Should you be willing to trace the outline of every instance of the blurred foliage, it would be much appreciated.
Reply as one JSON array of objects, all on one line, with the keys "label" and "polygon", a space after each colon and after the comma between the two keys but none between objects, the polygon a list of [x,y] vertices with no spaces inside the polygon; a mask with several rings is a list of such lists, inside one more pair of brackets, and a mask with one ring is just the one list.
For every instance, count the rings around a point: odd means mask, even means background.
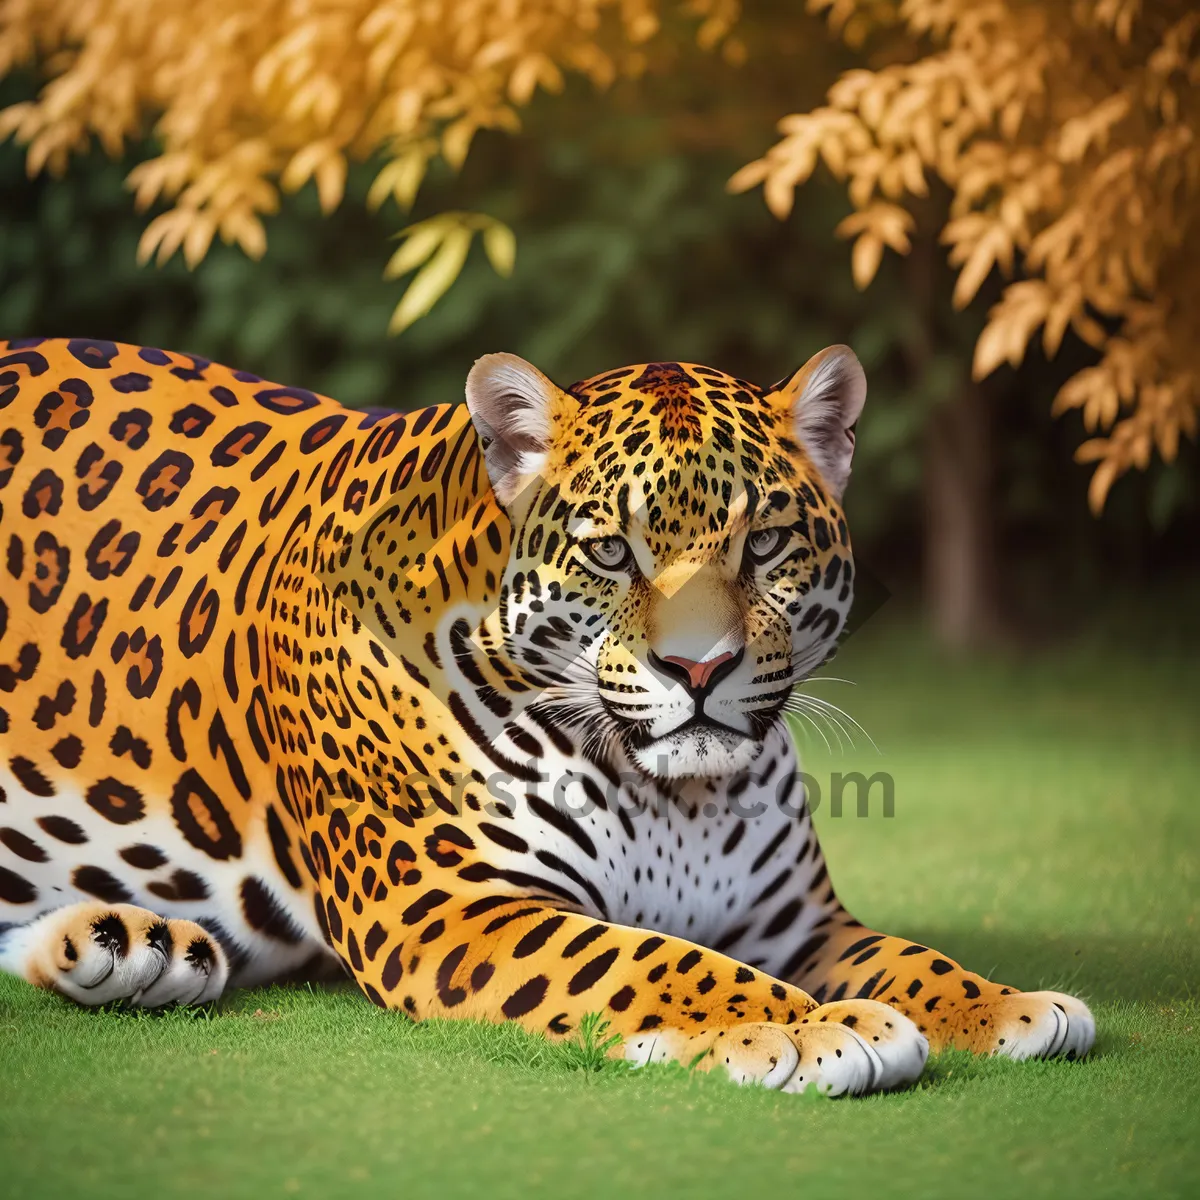
[{"label": "blurred foliage", "polygon": [[[280,191],[293,192],[314,180],[323,211],[333,211],[343,196],[348,164],[382,150],[388,155],[369,196],[374,203],[390,194],[407,207],[415,196],[431,158],[461,167],[480,128],[518,129],[517,111],[539,89],[561,91],[564,67],[606,87],[619,73],[638,73],[646,55],[636,47],[654,37],[661,23],[656,0],[320,0],[277,0],[248,7],[239,0],[160,0],[151,8],[139,0],[6,0],[0,8],[0,75],[40,59],[51,79],[41,93],[6,110],[0,128],[28,146],[30,169],[60,171],[94,138],[114,157],[142,135],[145,117],[154,118],[161,147],[129,176],[143,206],[161,197],[174,203],[147,231],[144,250],[163,261],[180,249],[191,266],[202,260],[216,234],[258,258],[266,245],[260,215],[277,211]],[[721,40],[738,12],[737,0],[689,0],[691,14],[705,19],[698,36],[709,46]]]},{"label": "blurred foliage", "polygon": [[[519,130],[519,111],[539,89],[559,93],[569,71],[601,88],[645,70],[648,45],[661,30],[662,12],[685,13],[695,41],[710,49],[722,42],[739,13],[740,0],[696,0],[660,6],[658,0],[278,0],[248,6],[241,0],[155,0],[0,0],[0,74],[36,64],[49,78],[40,93],[0,111],[0,139],[11,134],[28,148],[29,170],[59,173],[95,139],[111,155],[119,157],[153,120],[157,143],[145,144],[128,176],[142,210],[161,199],[171,206],[149,222],[139,242],[138,256],[163,263],[180,251],[190,267],[200,263],[217,237],[256,259],[264,254],[268,237],[261,217],[278,212],[281,193],[297,192],[312,180],[323,212],[336,210],[345,196],[349,164],[383,156],[365,200],[372,210],[389,197],[410,207],[434,161],[461,168],[480,129]],[[479,224],[470,214],[445,213],[437,226],[426,225],[408,270],[429,258],[392,321],[398,331],[426,312],[455,280]],[[739,58],[738,42],[728,40],[725,57]]]},{"label": "blurred foliage", "polygon": [[846,186],[856,209],[837,229],[855,240],[852,269],[861,287],[871,282],[886,247],[908,253],[912,199],[928,195],[928,175],[942,180],[953,192],[941,238],[959,270],[952,297],[959,308],[970,302],[996,267],[1011,276],[1018,258],[1024,278],[1006,287],[974,349],[974,375],[982,379],[1003,363],[1018,366],[1039,329],[1046,354],[1056,354],[1068,329],[1102,355],[1063,384],[1053,404],[1057,414],[1078,408],[1092,437],[1076,449],[1076,461],[1096,463],[1088,493],[1093,511],[1101,511],[1113,482],[1131,467],[1146,468],[1154,451],[1172,462],[1183,436],[1195,440],[1200,410],[1200,323],[1193,297],[1200,270],[1200,17],[1193,0],[990,0],[810,0],[853,45],[874,45],[878,70],[849,70],[829,89],[826,105],[781,120],[782,140],[730,181],[736,191],[761,184],[769,206],[782,218],[790,211],[794,191],[822,161]]},{"label": "blurred foliage", "polygon": [[[0,0],[0,77],[21,66],[42,70],[49,82],[0,111],[0,133],[28,146],[29,169],[60,172],[95,139],[114,157],[132,148],[128,177],[140,208],[166,202],[138,239],[138,256],[199,264],[217,238],[259,259],[268,245],[261,216],[277,212],[282,194],[312,187],[322,212],[333,213],[347,195],[369,210],[446,195],[438,164],[456,169],[498,152],[468,153],[485,130],[517,131],[537,92],[561,92],[572,78],[601,87],[663,69],[677,84],[658,100],[716,97],[763,132],[783,110],[782,139],[730,181],[738,191],[761,183],[770,209],[781,218],[819,163],[847,184],[854,211],[843,214],[837,231],[855,239],[851,271],[860,287],[876,276],[885,246],[906,254],[922,230],[913,210],[936,179],[946,186],[936,223],[959,271],[948,293],[963,308],[998,268],[1030,275],[1006,288],[975,344],[974,375],[1019,363],[1039,327],[1045,352],[1055,355],[1067,330],[1102,353],[1058,388],[1055,411],[1080,410],[1091,438],[1076,450],[1077,461],[1096,463],[1088,498],[1099,512],[1116,477],[1158,455],[1174,461],[1182,435],[1195,439],[1200,401],[1200,328],[1190,296],[1199,268],[1195,216],[1200,193],[1200,17],[1189,0],[808,0],[855,51],[854,68],[832,76],[819,27],[792,1],[688,0],[277,0],[250,7],[238,0]],[[389,271],[417,271],[392,316],[392,331],[404,330],[433,307],[468,263],[476,233],[500,274],[511,270],[514,241],[490,178],[406,229]],[[585,202],[572,232],[598,244],[571,248],[565,235],[549,254],[596,260],[590,297],[612,299],[629,275],[628,245]],[[679,177],[708,167],[681,162],[681,142],[666,140],[630,199],[668,216],[683,240],[709,217],[670,194]],[[918,370],[930,403],[955,386],[926,353]],[[278,305],[255,319],[259,338],[289,325]],[[604,197],[603,160],[591,160],[588,192]],[[495,294],[474,264],[470,276],[477,302]],[[721,115],[712,146],[738,147]],[[519,172],[530,151],[508,148],[503,165]],[[588,308],[571,301],[561,316],[579,322]],[[525,298],[519,278],[506,297],[519,310]],[[634,297],[636,311],[649,312],[651,289]],[[649,238],[635,242],[643,256],[663,249]],[[349,171],[374,157],[370,179]],[[546,179],[548,194],[560,194],[562,175]],[[597,149],[589,129],[574,145]],[[787,264],[797,274],[811,263],[802,256]],[[158,140],[140,142],[149,119]],[[663,107],[667,123],[685,108]],[[529,204],[508,204],[527,219]]]},{"label": "blurred foliage", "polygon": [[[845,272],[845,248],[822,234],[845,213],[846,203],[833,187],[812,189],[804,201],[805,219],[783,227],[760,205],[725,195],[722,183],[739,159],[713,127],[722,120],[719,86],[684,93],[667,78],[617,88],[601,105],[586,87],[572,87],[554,103],[536,105],[531,133],[514,139],[484,134],[461,175],[435,167],[414,215],[432,221],[470,195],[522,234],[510,280],[497,277],[479,246],[464,261],[461,285],[397,341],[384,336],[398,289],[381,278],[378,248],[397,224],[395,207],[365,217],[360,204],[374,177],[373,163],[349,171],[346,188],[352,203],[323,221],[314,187],[304,189],[274,222],[265,258],[254,264],[234,248],[217,246],[193,272],[177,258],[151,270],[135,263],[139,228],[122,182],[129,164],[95,154],[79,159],[64,182],[24,179],[20,155],[12,145],[0,148],[0,177],[9,218],[0,237],[0,325],[6,333],[82,333],[193,350],[288,382],[298,380],[353,405],[383,404],[404,407],[460,399],[467,367],[482,353],[504,348],[522,354],[564,384],[625,362],[669,358],[714,363],[766,384],[786,375],[830,342],[850,341],[872,377],[871,423],[860,440],[856,471],[873,498],[860,524],[890,523],[894,498],[915,495],[920,477],[919,441],[926,412],[954,396],[978,318],[944,313],[953,343],[930,351],[923,315],[904,302],[904,272],[895,263],[868,305]],[[27,80],[8,84],[10,95],[33,85]]]},{"label": "blurred foliage", "polygon": [[[793,220],[781,224],[755,199],[726,195],[723,180],[766,141],[762,119],[802,75],[817,95],[840,65],[835,51],[815,67],[799,42],[778,49],[789,69],[752,75],[715,62],[704,81],[668,70],[615,88],[601,101],[583,84],[529,108],[525,135],[483,133],[461,174],[435,167],[412,216],[417,222],[476,203],[520,233],[511,279],[497,277],[478,243],[467,256],[460,285],[400,339],[385,336],[399,286],[382,278],[380,248],[405,220],[391,200],[373,215],[362,208],[377,164],[350,169],[347,205],[323,218],[314,185],[301,190],[273,221],[266,255],[257,264],[232,247],[216,246],[193,272],[178,257],[155,269],[135,264],[142,220],[133,212],[122,180],[142,148],[115,162],[98,153],[80,157],[63,180],[27,179],[19,148],[1,145],[0,335],[90,335],[191,351],[279,380],[315,388],[353,405],[415,406],[460,400],[469,365],[482,353],[505,349],[527,357],[563,385],[624,363],[668,358],[704,362],[766,384],[780,378],[829,342],[852,343],[869,373],[870,398],[861,427],[848,507],[860,555],[893,583],[911,577],[920,559],[922,442],[927,419],[937,406],[953,401],[969,372],[970,349],[984,321],[980,306],[956,313],[949,303],[952,276],[933,240],[937,216],[923,217],[913,257],[886,260],[869,295],[856,291],[847,270],[848,248],[827,233],[850,210],[842,188],[825,177],[799,192]],[[1004,579],[1018,590],[1093,592],[1112,574],[1180,560],[1195,526],[1194,473],[1159,467],[1118,489],[1098,525],[1083,505],[1083,469],[1068,463],[1073,430],[1048,418],[1049,402],[1062,375],[1087,362],[1085,349],[1073,344],[1062,366],[1031,361],[992,394],[999,455],[997,493],[1004,545],[1020,546]],[[0,85],[0,104],[32,93],[34,80],[14,77]],[[1157,534],[1145,516],[1154,487],[1164,532]],[[734,80],[743,81],[740,106],[727,102]]]}]

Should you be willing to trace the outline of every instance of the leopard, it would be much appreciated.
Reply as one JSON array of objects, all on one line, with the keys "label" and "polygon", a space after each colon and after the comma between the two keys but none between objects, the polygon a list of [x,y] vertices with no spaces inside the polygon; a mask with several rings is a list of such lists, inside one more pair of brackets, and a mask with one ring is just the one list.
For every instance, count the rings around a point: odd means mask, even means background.
[{"label": "leopard", "polygon": [[407,410],[357,409],[186,353],[79,338],[9,340],[0,351],[0,967],[77,1005],[158,1008],[216,1003],[227,989],[307,976],[347,975],[370,1002],[411,1018],[511,1022],[552,1039],[572,1039],[597,1019],[611,1031],[611,1055],[636,1067],[665,1061],[786,1092],[859,1095],[913,1084],[933,1051],[954,1048],[1015,1059],[1085,1057],[1096,1023],[1081,998],[997,984],[928,946],[860,924],[837,898],[818,839],[786,711],[790,695],[836,651],[858,578],[843,506],[867,380],[852,349],[832,345],[770,387],[687,361],[626,365],[563,388],[515,354],[485,354],[467,373],[464,400]]}]

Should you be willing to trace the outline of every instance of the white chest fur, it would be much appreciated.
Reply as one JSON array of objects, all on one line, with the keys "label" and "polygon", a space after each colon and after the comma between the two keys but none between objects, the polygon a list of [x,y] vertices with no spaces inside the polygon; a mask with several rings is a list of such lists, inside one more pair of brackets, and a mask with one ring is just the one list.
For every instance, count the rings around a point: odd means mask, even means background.
[{"label": "white chest fur", "polygon": [[824,912],[815,885],[824,879],[824,867],[804,802],[795,755],[785,733],[773,734],[748,777],[737,783],[690,781],[668,793],[632,772],[612,779],[582,758],[548,750],[538,762],[539,782],[494,781],[492,815],[530,848],[505,857],[504,868],[540,878],[578,902],[584,911],[619,924],[645,927],[723,949],[756,966],[778,966]]}]

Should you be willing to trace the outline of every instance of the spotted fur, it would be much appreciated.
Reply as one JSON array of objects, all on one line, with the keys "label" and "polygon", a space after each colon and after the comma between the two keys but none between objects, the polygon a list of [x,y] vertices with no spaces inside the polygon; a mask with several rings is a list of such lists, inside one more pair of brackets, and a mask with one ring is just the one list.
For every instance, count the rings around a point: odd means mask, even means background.
[{"label": "spotted fur", "polygon": [[1092,1020],[1078,1000],[998,986],[927,948],[864,929],[838,903],[809,817],[781,712],[792,687],[830,655],[851,603],[854,567],[841,501],[865,386],[850,352],[835,347],[774,388],[761,388],[700,365],[661,362],[608,372],[563,391],[511,355],[482,359],[468,379],[468,405],[368,414],[189,355],[80,339],[9,342],[0,351],[0,964],[82,1003],[195,1001],[316,965],[341,965],[371,1001],[412,1015],[513,1020],[556,1037],[572,1035],[584,1013],[602,1012],[632,1060],[692,1059],[767,1086],[860,1092],[914,1079],[930,1042],[1014,1055],[1087,1052]]}]

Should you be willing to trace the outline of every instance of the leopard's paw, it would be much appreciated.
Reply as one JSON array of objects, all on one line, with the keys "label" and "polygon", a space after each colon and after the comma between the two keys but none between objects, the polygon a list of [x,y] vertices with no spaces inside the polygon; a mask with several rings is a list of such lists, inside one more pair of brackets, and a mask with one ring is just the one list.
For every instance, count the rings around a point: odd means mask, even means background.
[{"label": "leopard's paw", "polygon": [[717,1032],[707,1055],[706,1067],[721,1067],[736,1083],[752,1083],[788,1092],[799,1092],[812,1088],[829,1096],[857,1095],[909,1084],[921,1075],[929,1049],[926,1040],[908,1018],[880,1003],[869,1001],[849,1001],[815,1009],[799,1022],[788,1026],[769,1023],[748,1023]]},{"label": "leopard's paw", "polygon": [[952,1045],[982,1053],[1018,1059],[1061,1057],[1076,1060],[1087,1055],[1095,1041],[1095,1022],[1087,1006],[1079,999],[1059,992],[1038,991],[1034,992],[1012,992],[972,1006],[963,1012]]},{"label": "leopard's paw", "polygon": [[734,1083],[753,1084],[788,1092],[799,1092],[811,1087],[830,1096],[857,1095],[874,1089],[883,1071],[878,1055],[853,1031],[841,1025],[787,1026],[764,1022],[747,1023],[714,1032],[706,1041],[710,1047],[697,1065],[704,1070],[722,1069]]},{"label": "leopard's paw", "polygon": [[801,1092],[811,1088],[829,1096],[860,1095],[881,1089],[885,1069],[878,1052],[854,1030],[841,1024],[811,1024],[805,1027],[796,1026],[792,1036],[799,1053],[797,1068],[783,1086],[784,1091]]},{"label": "leopard's paw", "polygon": [[881,1071],[871,1090],[886,1090],[911,1084],[922,1074],[929,1052],[929,1042],[908,1017],[887,1005],[877,1001],[865,999],[851,999],[824,1004],[811,1011],[800,1022],[801,1027],[833,1023],[852,1029],[878,1056]]},{"label": "leopard's paw", "polygon": [[800,1054],[786,1027],[764,1022],[744,1024],[717,1031],[704,1066],[712,1068],[723,1066],[730,1079],[737,1084],[757,1084],[773,1090],[784,1088],[795,1072],[800,1062]]},{"label": "leopard's paw", "polygon": [[228,976],[227,959],[217,942],[198,924],[185,920],[165,920],[143,908],[122,904],[78,903],[48,913],[29,924],[8,931],[0,948],[0,965],[36,985],[53,990],[84,1006],[96,1006],[120,1000],[142,1007],[158,1007],[169,1004],[203,1004],[220,996]]}]

